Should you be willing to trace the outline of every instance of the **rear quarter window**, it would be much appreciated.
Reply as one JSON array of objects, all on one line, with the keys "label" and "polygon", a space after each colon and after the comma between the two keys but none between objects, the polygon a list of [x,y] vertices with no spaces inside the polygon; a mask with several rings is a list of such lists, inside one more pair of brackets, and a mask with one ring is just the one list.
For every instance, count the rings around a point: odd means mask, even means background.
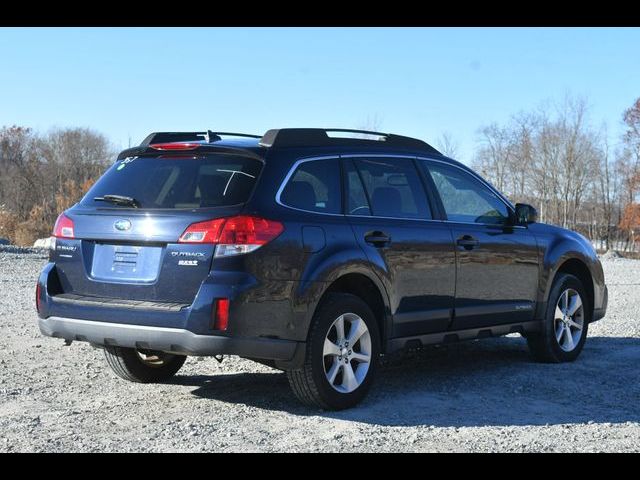
[{"label": "rear quarter window", "polygon": [[324,213],[340,214],[342,209],[341,200],[341,182],[339,160],[337,159],[315,160],[305,161],[300,163],[286,184],[280,195],[280,202],[285,205],[303,210]]},{"label": "rear quarter window", "polygon": [[106,195],[120,195],[134,198],[142,209],[194,209],[242,204],[248,201],[263,163],[251,158],[232,155],[207,155],[190,157],[134,157],[118,161],[98,180],[81,201],[82,205],[109,206],[109,204],[94,199]]}]

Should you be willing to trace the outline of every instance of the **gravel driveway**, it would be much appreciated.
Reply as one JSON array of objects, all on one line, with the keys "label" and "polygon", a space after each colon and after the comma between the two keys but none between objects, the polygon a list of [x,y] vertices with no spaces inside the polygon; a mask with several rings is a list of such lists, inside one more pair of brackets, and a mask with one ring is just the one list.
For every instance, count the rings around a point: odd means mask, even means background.
[{"label": "gravel driveway", "polygon": [[354,409],[333,414],[301,407],[290,392],[285,374],[238,358],[227,358],[221,365],[211,358],[190,358],[171,384],[138,386],[119,379],[108,369],[100,351],[80,342],[66,348],[61,340],[40,336],[34,309],[35,280],[46,259],[42,254],[0,252],[0,452],[15,451],[640,451],[640,260],[608,260],[603,263],[609,290],[609,311],[606,318],[591,327],[585,349],[576,363],[557,365],[536,364],[530,360],[524,340],[517,335],[430,349],[416,357],[392,361],[381,369],[379,378],[364,402]]}]

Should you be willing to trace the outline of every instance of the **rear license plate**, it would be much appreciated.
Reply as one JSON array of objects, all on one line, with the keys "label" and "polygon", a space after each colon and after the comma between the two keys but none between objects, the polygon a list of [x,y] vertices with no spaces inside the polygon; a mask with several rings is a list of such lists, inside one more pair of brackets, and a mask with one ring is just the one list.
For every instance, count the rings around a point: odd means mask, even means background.
[{"label": "rear license plate", "polygon": [[156,281],[161,264],[162,252],[162,247],[156,247],[121,245],[95,244],[91,273],[91,277],[96,280],[119,283],[152,283]]}]

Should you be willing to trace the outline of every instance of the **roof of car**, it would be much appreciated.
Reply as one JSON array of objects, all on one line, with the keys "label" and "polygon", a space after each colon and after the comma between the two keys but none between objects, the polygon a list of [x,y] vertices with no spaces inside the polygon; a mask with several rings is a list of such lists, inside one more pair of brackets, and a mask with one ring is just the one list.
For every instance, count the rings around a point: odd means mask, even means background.
[{"label": "roof of car", "polygon": [[426,154],[444,158],[440,152],[422,140],[393,134],[360,130],[307,128],[286,128],[267,131],[263,136],[236,133],[207,131],[199,132],[155,132],[147,136],[140,145],[124,150],[119,154],[118,159],[163,151],[167,153],[177,153],[183,145],[185,150],[203,150],[214,149],[219,152],[234,153],[245,152],[264,159],[267,153],[280,150],[314,152],[329,154],[366,152],[375,153],[413,154],[417,155]]}]

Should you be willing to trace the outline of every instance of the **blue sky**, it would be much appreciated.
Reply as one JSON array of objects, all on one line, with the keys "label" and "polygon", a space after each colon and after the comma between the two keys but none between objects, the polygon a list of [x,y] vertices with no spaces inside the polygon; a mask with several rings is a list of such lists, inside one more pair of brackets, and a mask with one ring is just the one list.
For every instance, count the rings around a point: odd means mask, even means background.
[{"label": "blue sky", "polygon": [[607,123],[612,142],[621,134],[621,114],[640,94],[640,28],[253,28],[0,28],[0,125],[18,124],[44,131],[52,127],[87,126],[104,133],[119,147],[135,144],[152,131],[213,129],[261,134],[270,127],[303,126],[361,127],[371,118],[378,118],[382,130],[418,137],[433,143],[446,130],[460,143],[460,159],[468,163],[476,145],[478,127],[494,122],[503,122],[519,111],[533,109],[546,99],[561,100],[566,93],[588,97],[593,124]]}]

